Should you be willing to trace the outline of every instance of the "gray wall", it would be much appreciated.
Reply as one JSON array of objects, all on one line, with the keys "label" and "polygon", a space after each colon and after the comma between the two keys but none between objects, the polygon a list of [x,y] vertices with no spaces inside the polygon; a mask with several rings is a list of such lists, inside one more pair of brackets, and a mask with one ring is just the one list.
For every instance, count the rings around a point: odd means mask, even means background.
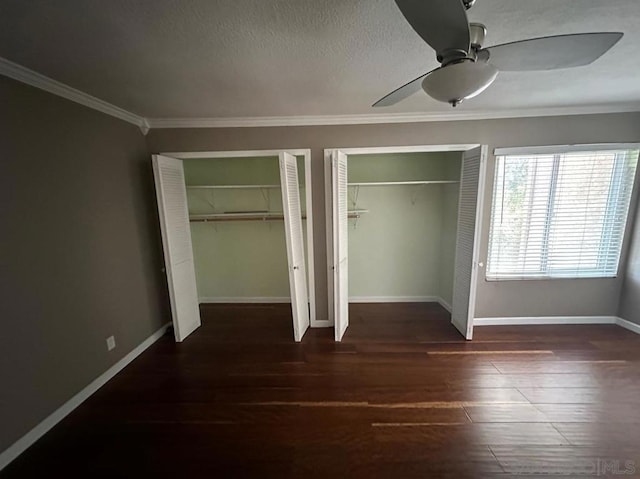
[{"label": "gray wall", "polygon": [[[169,319],[167,294],[160,271],[161,251],[150,162],[143,136],[137,127],[28,86],[0,77],[0,248],[0,317],[3,323],[0,338],[0,451],[4,450],[157,330]],[[109,353],[106,348],[105,337],[115,334],[117,347]]]},{"label": "gray wall", "polygon": [[[335,147],[361,147],[436,144],[481,143],[488,144],[490,153],[496,147],[615,142],[635,142],[640,140],[640,113],[494,120],[366,125],[253,128],[184,129],[153,129],[146,138],[151,152],[241,150],[295,148],[312,148],[314,229],[318,319],[325,319],[327,314],[326,295],[326,266],[323,149]],[[622,277],[613,279],[546,280],[490,283],[481,279],[478,289],[476,317],[578,315],[617,315],[622,282]],[[487,188],[485,200],[487,211],[482,237],[481,248],[485,261],[488,242],[488,221],[492,190]],[[490,186],[493,179],[494,159],[491,155],[488,167]]]},{"label": "gray wall", "polygon": [[[448,303],[452,302],[454,255],[448,254],[451,238],[455,238],[459,184],[429,185],[366,186],[349,188],[349,208],[370,210],[358,219],[349,220],[348,238],[349,256],[349,297],[361,301],[384,301],[388,298],[404,299],[425,297],[440,298]],[[460,180],[461,156],[459,152],[446,153],[411,153],[349,156],[348,179],[349,183],[430,180]],[[454,201],[450,204],[452,193]]]},{"label": "gray wall", "polygon": [[640,194],[639,196],[636,207],[631,243],[620,301],[618,316],[624,319],[640,324]]}]

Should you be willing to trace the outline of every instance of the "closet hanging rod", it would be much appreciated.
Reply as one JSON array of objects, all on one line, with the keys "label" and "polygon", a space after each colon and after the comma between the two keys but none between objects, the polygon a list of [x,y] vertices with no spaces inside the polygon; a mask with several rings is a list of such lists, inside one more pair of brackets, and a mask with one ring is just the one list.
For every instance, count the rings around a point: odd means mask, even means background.
[{"label": "closet hanging rod", "polygon": [[[225,222],[255,221],[281,221],[285,218],[281,215],[282,216],[241,216],[243,217],[236,216],[205,218],[190,219],[190,222],[195,223],[202,223]],[[303,216],[303,219],[306,219],[306,216]]]},{"label": "closet hanging rod", "polygon": [[279,188],[281,185],[266,184],[261,185],[191,185],[186,187],[189,189],[256,189],[275,188]]},{"label": "closet hanging rod", "polygon": [[[248,212],[246,213],[222,213],[214,214],[192,215],[190,217],[190,222],[211,222],[234,221],[263,221],[284,220],[284,217],[282,213],[272,213]],[[349,219],[358,219],[361,215],[369,212],[369,210],[350,210],[348,214]],[[302,219],[306,219],[306,215],[302,215]]]},{"label": "closet hanging rod", "polygon": [[427,180],[423,181],[400,181],[392,182],[366,182],[348,183],[348,186],[384,186],[417,185],[442,184],[456,184],[460,182],[457,180]]},{"label": "closet hanging rod", "polygon": [[[270,184],[264,184],[262,185],[188,185],[186,189],[277,189],[281,187],[280,185]],[[301,190],[305,185],[300,185]]]}]

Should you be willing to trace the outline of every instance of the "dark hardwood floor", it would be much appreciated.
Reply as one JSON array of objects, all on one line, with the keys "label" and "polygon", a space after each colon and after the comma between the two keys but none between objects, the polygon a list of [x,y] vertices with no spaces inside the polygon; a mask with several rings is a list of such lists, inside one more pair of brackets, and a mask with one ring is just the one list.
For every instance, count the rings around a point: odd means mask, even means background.
[{"label": "dark hardwood floor", "polygon": [[171,336],[162,338],[7,468],[1,477],[224,478],[252,477],[261,478],[379,478],[640,477],[640,336],[613,325],[489,327],[476,328],[474,342],[465,342],[448,321],[448,315],[438,304],[351,305],[351,325],[342,343],[333,343],[333,329],[309,330],[301,344],[293,343],[289,305],[210,305],[202,307],[203,326],[182,344],[175,344]]}]

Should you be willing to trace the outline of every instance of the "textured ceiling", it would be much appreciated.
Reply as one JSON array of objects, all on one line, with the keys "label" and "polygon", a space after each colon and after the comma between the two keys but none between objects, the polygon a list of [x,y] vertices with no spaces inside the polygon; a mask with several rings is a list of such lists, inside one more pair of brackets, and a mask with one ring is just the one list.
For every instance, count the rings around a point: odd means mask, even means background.
[{"label": "textured ceiling", "polygon": [[[450,107],[428,98],[421,92],[389,109],[372,109],[370,104],[405,82],[437,66],[433,50],[424,43],[403,18],[393,0],[66,0],[1,0],[0,5],[0,56],[145,117],[247,117],[451,111]],[[469,14],[470,20],[484,23],[489,28],[485,46],[539,36],[594,31],[623,31],[626,37],[608,53],[591,66],[552,72],[502,73],[484,94],[463,104],[456,111],[491,111],[530,108],[588,106],[616,104],[640,104],[640,57],[639,0],[479,0]]]}]

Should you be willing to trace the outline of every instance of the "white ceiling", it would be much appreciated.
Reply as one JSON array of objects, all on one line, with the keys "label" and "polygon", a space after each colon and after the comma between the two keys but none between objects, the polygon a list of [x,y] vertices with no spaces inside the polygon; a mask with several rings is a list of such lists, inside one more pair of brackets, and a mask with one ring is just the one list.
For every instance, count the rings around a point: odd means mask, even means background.
[{"label": "white ceiling", "polygon": [[589,67],[549,72],[502,73],[487,91],[454,110],[420,93],[389,109],[373,109],[370,105],[385,94],[417,76],[438,66],[434,53],[409,26],[392,0],[63,0],[1,0],[0,5],[0,56],[146,118],[207,118],[368,114],[374,113],[503,111],[516,109],[616,105],[640,105],[639,0],[479,0],[469,14],[470,20],[484,23],[488,28],[486,46],[539,36],[594,31],[622,31],[626,37],[607,54]]}]

